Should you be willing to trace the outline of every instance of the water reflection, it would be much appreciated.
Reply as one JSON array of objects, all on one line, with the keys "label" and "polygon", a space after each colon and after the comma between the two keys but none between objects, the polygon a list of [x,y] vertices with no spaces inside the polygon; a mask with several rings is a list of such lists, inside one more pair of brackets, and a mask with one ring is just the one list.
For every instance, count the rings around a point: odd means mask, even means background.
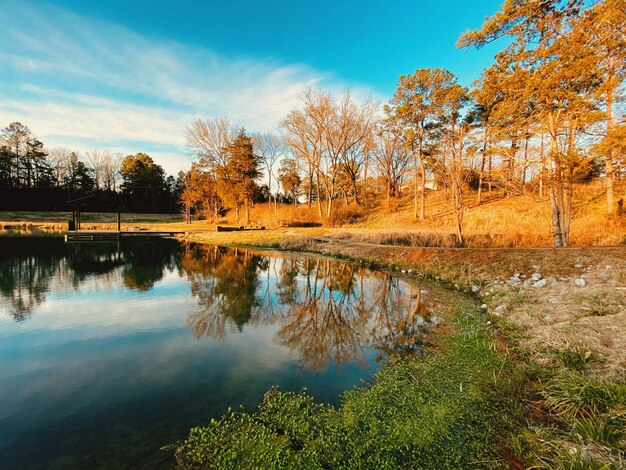
[{"label": "water reflection", "polygon": [[181,268],[189,277],[192,295],[198,300],[199,309],[187,316],[187,324],[197,339],[206,336],[220,339],[242,330],[243,326],[277,325],[276,342],[298,353],[301,367],[322,370],[332,361],[339,366],[347,362],[362,362],[365,348],[376,348],[381,354],[414,352],[423,346],[427,332],[439,322],[438,316],[430,314],[435,305],[426,301],[421,289],[412,287],[385,273],[374,273],[360,266],[316,258],[286,258],[256,254],[248,250],[186,245],[181,260]]},{"label": "water reflection", "polygon": [[55,240],[56,243],[35,244],[26,242],[26,238],[13,237],[0,239],[0,296],[9,314],[17,321],[23,321],[31,315],[35,307],[44,302],[50,281],[57,271],[64,256],[64,248],[61,240]]},{"label": "water reflection", "polygon": [[44,243],[34,242],[32,238],[3,238],[0,265],[0,295],[6,311],[17,321],[25,321],[45,300],[52,281],[66,289],[79,290],[87,279],[96,278],[105,288],[119,285],[146,293],[170,271],[188,279],[191,295],[197,300],[197,308],[186,314],[186,324],[196,339],[207,337],[219,339],[240,332],[247,325],[251,327],[274,325],[278,327],[275,338],[277,343],[297,353],[301,367],[319,371],[332,362],[340,366],[348,362],[362,363],[364,349],[376,348],[380,358],[389,353],[414,353],[423,347],[427,334],[440,320],[431,313],[437,305],[426,300],[423,291],[385,273],[370,271],[360,266],[316,258],[295,258],[256,253],[246,249],[234,249],[169,241],[158,243],[147,241],[66,244],[60,239],[46,239]]},{"label": "water reflection", "polygon": [[130,242],[90,242],[66,244],[61,237],[50,238],[22,237],[1,237],[0,242],[0,305],[17,321],[22,321],[28,318],[38,306],[44,303],[52,282],[66,289],[79,290],[81,285],[90,278],[97,278],[100,283],[111,288],[121,280],[125,287],[142,291],[147,291],[162,278],[166,270],[172,271],[177,268],[179,247],[177,243],[160,243],[136,241]]},{"label": "water reflection", "polygon": [[392,354],[420,354],[442,306],[434,300],[431,286],[416,287],[392,276],[353,265],[318,258],[272,254],[180,243],[174,240],[67,244],[60,238],[0,238],[0,397],[0,452],[3,468],[138,468],[140,462],[147,468],[171,468],[159,448],[184,437],[190,429],[224,413],[228,407],[256,407],[266,390],[275,384],[285,391],[306,388],[320,401],[337,404],[339,394],[369,378],[380,360]]}]

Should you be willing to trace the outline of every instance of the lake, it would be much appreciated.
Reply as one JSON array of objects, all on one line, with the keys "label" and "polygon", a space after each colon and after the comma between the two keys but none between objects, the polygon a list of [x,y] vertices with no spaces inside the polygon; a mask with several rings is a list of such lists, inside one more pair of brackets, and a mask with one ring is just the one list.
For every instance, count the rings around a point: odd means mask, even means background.
[{"label": "lake", "polygon": [[59,237],[0,237],[0,460],[2,468],[170,468],[173,454],[159,447],[184,439],[190,427],[206,424],[232,407],[254,408],[271,386],[296,392],[305,387],[317,400],[337,405],[340,393],[366,382],[390,354],[418,354],[439,320],[432,312],[429,291],[382,272],[322,258],[183,243],[174,240],[66,243]]}]

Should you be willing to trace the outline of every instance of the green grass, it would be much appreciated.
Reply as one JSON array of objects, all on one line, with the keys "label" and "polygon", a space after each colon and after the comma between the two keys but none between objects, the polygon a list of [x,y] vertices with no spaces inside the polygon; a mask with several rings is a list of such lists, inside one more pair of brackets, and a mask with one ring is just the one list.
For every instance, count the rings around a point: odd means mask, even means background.
[{"label": "green grass", "polygon": [[607,378],[582,371],[556,367],[552,369],[544,370],[539,374],[543,379],[537,388],[542,398],[533,405],[543,407],[548,415],[544,417],[529,417],[523,430],[513,438],[513,447],[529,467],[541,469],[601,469],[605,470],[625,468],[626,431],[626,381],[619,378]]},{"label": "green grass", "polygon": [[588,417],[583,417],[575,421],[574,430],[586,441],[601,445],[611,445],[617,442],[619,438],[619,431],[615,425],[617,420],[605,415],[593,415]]},{"label": "green grass", "polygon": [[192,429],[187,440],[178,446],[176,454],[179,468],[378,468],[506,468],[502,450],[505,442],[520,419],[519,396],[522,378],[515,366],[497,350],[485,318],[468,298],[463,297],[457,304],[457,311],[448,318],[453,329],[441,337],[439,348],[425,359],[413,358],[405,359],[393,358],[376,372],[371,384],[343,393],[338,409],[318,403],[306,393],[286,393],[273,389],[267,392],[257,410],[251,413],[242,410],[232,411],[205,426]]},{"label": "green grass", "polygon": [[565,368],[572,370],[581,371],[591,364],[599,361],[598,353],[592,351],[585,345],[581,343],[575,343],[573,344],[568,344],[562,347],[552,349],[551,353],[559,362]]},{"label": "green grass", "polygon": [[546,403],[555,413],[574,418],[584,416],[593,416],[626,405],[626,382],[608,379],[608,378],[588,376],[578,371],[560,370],[547,384],[544,391]]}]

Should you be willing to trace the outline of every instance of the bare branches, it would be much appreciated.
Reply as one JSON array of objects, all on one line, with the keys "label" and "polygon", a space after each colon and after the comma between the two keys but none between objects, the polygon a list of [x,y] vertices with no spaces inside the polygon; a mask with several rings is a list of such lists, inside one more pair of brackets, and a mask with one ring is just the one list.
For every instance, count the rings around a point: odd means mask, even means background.
[{"label": "bare branches", "polygon": [[[367,157],[371,142],[376,106],[371,100],[358,104],[353,101],[349,91],[339,100],[327,92],[308,90],[302,96],[303,107],[290,113],[281,123],[285,143],[291,148],[295,157],[302,159],[306,162],[305,168],[309,184],[309,204],[315,187],[320,215],[330,219],[332,213],[333,199],[337,197],[338,177],[341,171],[349,176],[355,198],[358,202],[356,182]],[[322,212],[321,201],[322,193],[326,204],[326,210]]]},{"label": "bare branches", "polygon": [[213,171],[216,165],[224,165],[226,157],[224,149],[235,137],[239,129],[239,127],[231,123],[227,117],[217,117],[204,120],[199,119],[195,119],[191,125],[186,127],[185,132],[185,137],[188,149],[201,165]]}]

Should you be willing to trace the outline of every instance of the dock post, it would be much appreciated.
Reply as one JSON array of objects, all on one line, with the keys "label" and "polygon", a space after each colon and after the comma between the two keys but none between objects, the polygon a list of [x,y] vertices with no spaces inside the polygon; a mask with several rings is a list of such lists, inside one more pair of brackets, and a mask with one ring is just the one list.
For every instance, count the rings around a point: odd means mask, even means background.
[{"label": "dock post", "polygon": [[118,209],[117,216],[117,231],[120,232],[121,232],[121,214],[119,210]]}]

